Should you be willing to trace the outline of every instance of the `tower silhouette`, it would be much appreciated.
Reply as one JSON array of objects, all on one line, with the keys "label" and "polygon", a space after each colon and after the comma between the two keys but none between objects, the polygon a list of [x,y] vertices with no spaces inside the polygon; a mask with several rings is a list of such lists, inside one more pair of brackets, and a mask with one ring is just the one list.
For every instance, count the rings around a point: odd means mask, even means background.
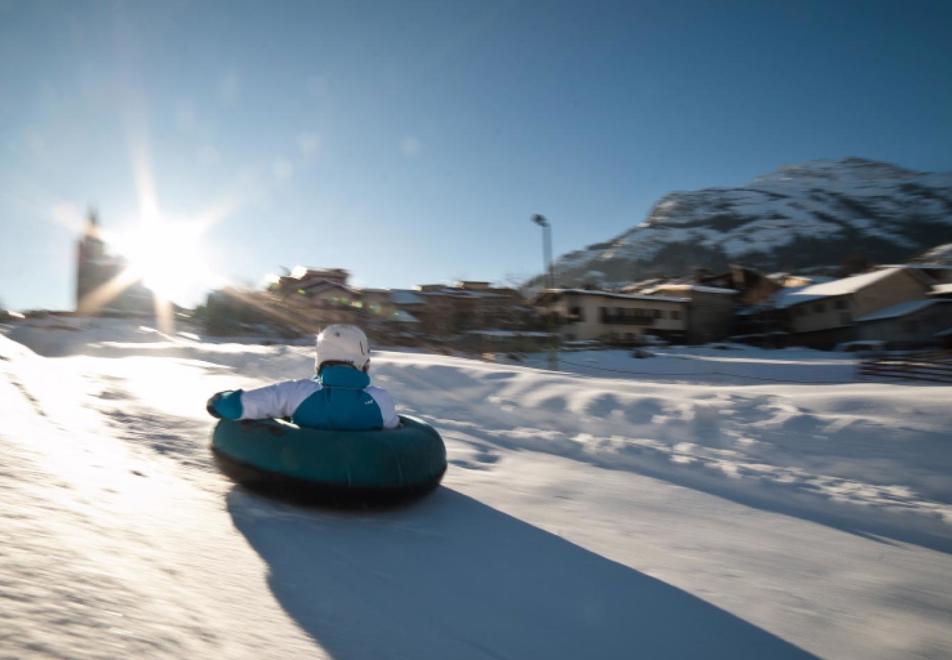
[{"label": "tower silhouette", "polygon": [[152,313],[154,304],[152,293],[137,279],[125,276],[128,263],[120,256],[110,254],[103,238],[97,212],[90,207],[84,232],[77,245],[76,292],[75,304],[77,312],[92,314],[135,314]]}]

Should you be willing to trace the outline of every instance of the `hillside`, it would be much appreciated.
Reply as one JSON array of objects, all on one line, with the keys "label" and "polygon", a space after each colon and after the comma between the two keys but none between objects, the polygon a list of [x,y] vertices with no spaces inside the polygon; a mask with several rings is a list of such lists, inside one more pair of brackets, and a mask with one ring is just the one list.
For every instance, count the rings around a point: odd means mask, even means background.
[{"label": "hillside", "polygon": [[556,262],[557,280],[562,287],[594,283],[608,286],[655,275],[682,276],[702,267],[717,271],[733,262],[771,272],[841,265],[848,257],[873,262],[902,262],[942,242],[952,241],[952,173],[936,174],[916,172],[885,163],[856,158],[820,160],[780,168],[741,187],[704,189],[690,192],[674,192],[660,199],[643,222],[612,239],[563,255]]}]

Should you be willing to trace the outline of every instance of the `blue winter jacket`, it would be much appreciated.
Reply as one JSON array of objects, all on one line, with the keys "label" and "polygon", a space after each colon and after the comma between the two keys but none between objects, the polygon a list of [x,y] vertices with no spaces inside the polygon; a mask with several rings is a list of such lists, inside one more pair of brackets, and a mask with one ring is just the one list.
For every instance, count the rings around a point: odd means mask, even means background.
[{"label": "blue winter jacket", "polygon": [[288,381],[248,391],[237,390],[223,393],[212,400],[211,407],[222,417],[234,420],[245,419],[286,418],[303,427],[334,430],[371,430],[396,427],[399,423],[391,397],[386,390],[370,385],[370,375],[347,366],[332,365],[325,367],[315,379]]}]

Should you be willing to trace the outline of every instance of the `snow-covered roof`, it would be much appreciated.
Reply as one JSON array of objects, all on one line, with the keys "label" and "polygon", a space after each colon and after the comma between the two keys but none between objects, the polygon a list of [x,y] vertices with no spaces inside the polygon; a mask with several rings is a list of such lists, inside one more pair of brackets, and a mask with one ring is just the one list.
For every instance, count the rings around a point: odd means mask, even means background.
[{"label": "snow-covered roof", "polygon": [[444,296],[456,298],[499,298],[503,295],[488,291],[463,289],[455,287],[446,286],[446,287],[415,292],[415,295],[422,297],[433,296]]},{"label": "snow-covered roof", "polygon": [[317,279],[299,285],[300,289],[304,290],[313,295],[329,289],[339,289],[352,294],[356,294],[358,292],[346,285],[331,280],[323,279]]},{"label": "snow-covered roof", "polygon": [[946,283],[934,285],[929,293],[932,295],[939,295],[952,294],[952,283]]},{"label": "snow-covered roof", "polygon": [[690,302],[690,298],[673,296],[626,294],[598,290],[578,289],[547,289],[546,292],[562,294],[568,294],[587,295],[612,298],[649,301],[672,302],[681,303],[686,302]]},{"label": "snow-covered roof", "polygon": [[448,288],[446,292],[457,297],[480,298],[498,298],[502,297],[500,294],[487,291],[458,289],[454,287],[455,288]]},{"label": "snow-covered roof", "polygon": [[878,270],[819,284],[812,284],[794,291],[782,292],[786,294],[778,297],[777,307],[787,307],[797,304],[807,302],[821,298],[846,295],[856,292],[874,283],[887,278],[903,269],[895,267]]},{"label": "snow-covered roof", "polygon": [[391,290],[391,299],[394,304],[401,305],[408,305],[423,304],[423,299],[414,291],[394,289],[396,290]]},{"label": "snow-covered roof", "polygon": [[773,294],[773,300],[775,308],[782,309],[798,303],[814,299],[799,296],[801,291],[811,285],[804,285],[797,287],[789,287],[781,289]]},{"label": "snow-covered roof", "polygon": [[899,268],[925,270],[949,270],[952,266],[947,264],[922,262],[924,263],[915,262],[917,263],[883,265],[884,268]]},{"label": "snow-covered roof", "polygon": [[624,292],[641,291],[652,286],[656,286],[665,282],[660,278],[651,278],[631,283],[620,288],[620,290]]},{"label": "snow-covered roof", "polygon": [[703,293],[724,294],[733,295],[739,292],[735,289],[709,286],[694,284],[663,284],[644,290],[644,294],[651,294],[656,291],[662,290],[687,291]]},{"label": "snow-covered roof", "polygon": [[767,278],[783,286],[788,286],[785,282],[797,281],[803,284],[789,285],[796,288],[808,285],[814,285],[832,281],[836,278],[820,275],[803,275],[792,273],[774,273],[767,275]]},{"label": "snow-covered roof", "polygon": [[856,319],[856,322],[863,322],[874,321],[905,316],[914,313],[938,303],[943,303],[952,302],[939,299],[923,299],[917,300],[909,301],[881,309]]}]

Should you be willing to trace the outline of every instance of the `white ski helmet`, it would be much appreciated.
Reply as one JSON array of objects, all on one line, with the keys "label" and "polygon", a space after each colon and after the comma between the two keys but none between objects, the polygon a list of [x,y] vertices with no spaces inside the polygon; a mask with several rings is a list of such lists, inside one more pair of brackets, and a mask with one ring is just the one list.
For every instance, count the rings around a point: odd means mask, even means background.
[{"label": "white ski helmet", "polygon": [[324,328],[316,337],[316,367],[319,372],[322,363],[331,362],[338,362],[350,364],[359,370],[363,370],[369,362],[370,358],[369,342],[364,332],[357,326],[345,324],[333,324]]}]

